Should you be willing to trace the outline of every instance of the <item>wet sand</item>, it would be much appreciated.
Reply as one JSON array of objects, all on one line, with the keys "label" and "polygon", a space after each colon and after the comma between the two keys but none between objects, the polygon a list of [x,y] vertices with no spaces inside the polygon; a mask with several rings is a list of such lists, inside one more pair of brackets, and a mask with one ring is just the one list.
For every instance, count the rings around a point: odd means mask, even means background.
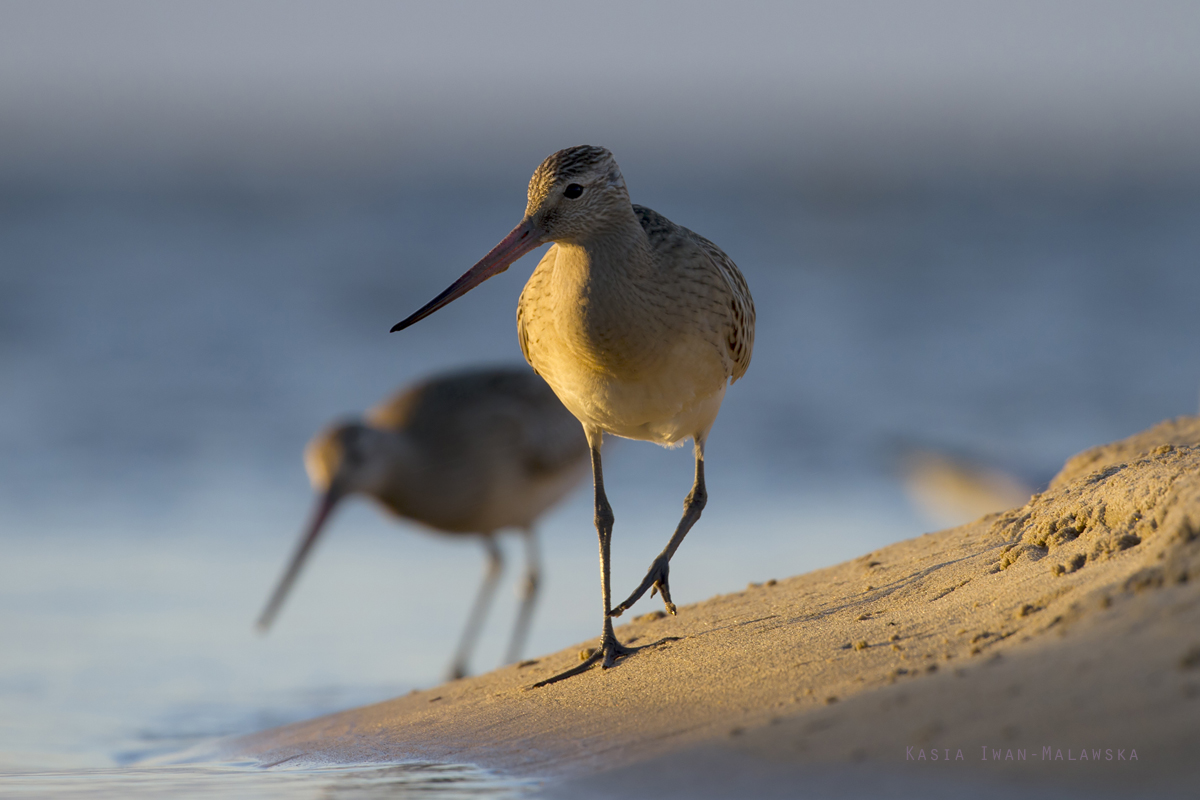
[{"label": "wet sand", "polygon": [[1086,452],[1070,460],[1048,489],[1020,508],[886,547],[841,565],[794,577],[764,575],[763,583],[679,609],[677,618],[648,612],[617,628],[620,638],[641,648],[617,666],[530,691],[529,685],[573,665],[589,642],[534,660],[386,702],[233,740],[224,755],[255,758],[263,764],[422,760],[473,764],[540,781],[547,796],[796,796],[798,791],[849,796],[961,794],[966,787],[983,798],[1019,789],[1028,796],[1168,795],[1200,775],[1193,753],[1200,741],[1200,418],[1186,417],[1164,423],[1135,437]]}]

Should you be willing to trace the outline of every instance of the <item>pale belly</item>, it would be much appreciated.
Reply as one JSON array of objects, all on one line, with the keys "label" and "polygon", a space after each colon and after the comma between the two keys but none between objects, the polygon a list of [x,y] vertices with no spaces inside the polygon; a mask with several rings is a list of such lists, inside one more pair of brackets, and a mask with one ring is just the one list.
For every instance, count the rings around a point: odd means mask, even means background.
[{"label": "pale belly", "polygon": [[671,446],[691,437],[706,435],[716,418],[727,386],[727,369],[712,347],[700,342],[683,342],[674,347],[650,368],[638,370],[636,374],[615,375],[562,351],[529,352],[531,363],[552,388],[564,405],[587,428],[597,429],[613,435]]}]

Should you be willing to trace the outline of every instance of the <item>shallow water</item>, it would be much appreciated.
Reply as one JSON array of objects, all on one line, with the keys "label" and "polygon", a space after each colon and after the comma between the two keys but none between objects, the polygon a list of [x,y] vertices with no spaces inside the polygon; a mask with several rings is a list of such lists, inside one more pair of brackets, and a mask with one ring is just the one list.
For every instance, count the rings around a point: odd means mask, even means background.
[{"label": "shallow water", "polygon": [[[386,330],[468,267],[515,223],[524,205],[518,187],[407,187],[389,193],[342,191],[288,195],[261,192],[11,193],[0,199],[0,788],[5,793],[309,796],[391,792],[479,797],[521,789],[482,773],[401,766],[260,771],[245,765],[133,766],[223,735],[246,732],[386,698],[439,681],[483,567],[481,548],[395,525],[363,502],[342,509],[269,637],[251,629],[312,502],[298,456],[307,438],[333,417],[371,405],[396,387],[433,371],[478,362],[520,362],[512,317],[533,257],[401,336]],[[1196,409],[1199,384],[1200,192],[1084,193],[934,191],[871,196],[804,195],[783,186],[637,186],[636,198],[720,243],[745,271],[759,310],[752,370],[729,393],[708,448],[709,507],[672,564],[673,593],[680,604],[850,558],[933,527],[911,507],[897,478],[898,457],[911,447],[961,454],[1042,484],[1071,453]],[[635,584],[673,526],[691,478],[690,453],[619,441],[606,451],[606,481],[615,511],[614,580],[618,588]],[[599,623],[589,493],[580,491],[542,524],[547,578],[528,651],[550,652],[589,638]],[[514,614],[519,548],[512,546],[506,592],[476,653],[477,670],[497,664]]]},{"label": "shallow water", "polygon": [[4,775],[0,788],[6,796],[38,796],[98,798],[163,797],[349,798],[355,800],[434,797],[447,800],[521,797],[530,785],[466,766],[423,764],[358,765],[261,769],[258,765],[216,764],[197,766],[136,767],[13,774]]}]

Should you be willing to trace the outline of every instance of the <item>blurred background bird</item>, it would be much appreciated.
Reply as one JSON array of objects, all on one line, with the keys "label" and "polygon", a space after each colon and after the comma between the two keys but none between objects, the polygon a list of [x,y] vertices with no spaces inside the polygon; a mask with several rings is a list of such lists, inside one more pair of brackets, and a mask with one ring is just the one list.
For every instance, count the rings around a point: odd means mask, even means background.
[{"label": "blurred background bird", "polygon": [[538,376],[522,368],[479,369],[435,377],[404,390],[369,412],[364,420],[339,423],[314,436],[305,453],[305,463],[312,485],[320,495],[313,517],[257,625],[264,633],[270,627],[336,504],[351,493],[367,495],[397,516],[418,522],[442,534],[479,536],[488,557],[485,573],[449,671],[451,679],[467,675],[468,661],[502,572],[503,558],[494,534],[507,527],[518,530],[525,540],[526,570],[521,586],[521,604],[507,654],[509,663],[520,658],[541,576],[534,523],[541,514],[566,496],[586,472],[588,447],[579,424]]},{"label": "blurred background bird", "polygon": [[946,527],[964,524],[984,515],[1025,505],[1040,485],[1043,489],[1052,475],[1035,477],[1017,472],[969,455],[913,445],[905,448],[898,459],[897,470],[910,501],[932,525]]}]

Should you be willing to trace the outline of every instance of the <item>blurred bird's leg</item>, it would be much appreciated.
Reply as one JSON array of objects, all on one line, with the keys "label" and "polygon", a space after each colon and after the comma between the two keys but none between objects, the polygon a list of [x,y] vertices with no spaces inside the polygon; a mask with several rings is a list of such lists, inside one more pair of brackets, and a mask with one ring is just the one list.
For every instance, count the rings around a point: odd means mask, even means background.
[{"label": "blurred bird's leg", "polygon": [[623,646],[615,636],[611,616],[611,589],[610,548],[614,516],[604,490],[600,450],[602,435],[600,429],[584,428],[591,450],[595,498],[595,514],[594,519],[599,539],[602,597],[604,612],[604,620],[600,645],[579,665],[552,677],[534,684],[530,688],[538,688],[585,672],[598,662],[605,668],[612,666],[616,659],[634,653],[634,649]]},{"label": "blurred bird's leg", "polygon": [[635,591],[612,612],[612,616],[618,616],[639,600],[648,589],[652,597],[655,592],[660,592],[667,611],[672,615],[676,614],[676,608],[671,599],[669,588],[669,562],[691,528],[700,517],[706,504],[707,496],[704,477],[704,449],[706,434],[700,434],[695,437],[695,477],[693,486],[685,501],[683,515],[674,533],[665,548],[653,562],[644,579]]},{"label": "blurred bird's leg", "polygon": [[449,672],[449,680],[455,680],[467,676],[467,662],[494,594],[498,580],[503,569],[503,557],[494,536],[489,534],[483,538],[488,560],[483,580],[475,600]]},{"label": "blurred bird's leg", "polygon": [[525,545],[526,559],[526,571],[520,589],[520,605],[516,622],[505,663],[513,663],[520,659],[528,632],[540,582],[540,562],[536,532],[531,527],[522,531]]}]

